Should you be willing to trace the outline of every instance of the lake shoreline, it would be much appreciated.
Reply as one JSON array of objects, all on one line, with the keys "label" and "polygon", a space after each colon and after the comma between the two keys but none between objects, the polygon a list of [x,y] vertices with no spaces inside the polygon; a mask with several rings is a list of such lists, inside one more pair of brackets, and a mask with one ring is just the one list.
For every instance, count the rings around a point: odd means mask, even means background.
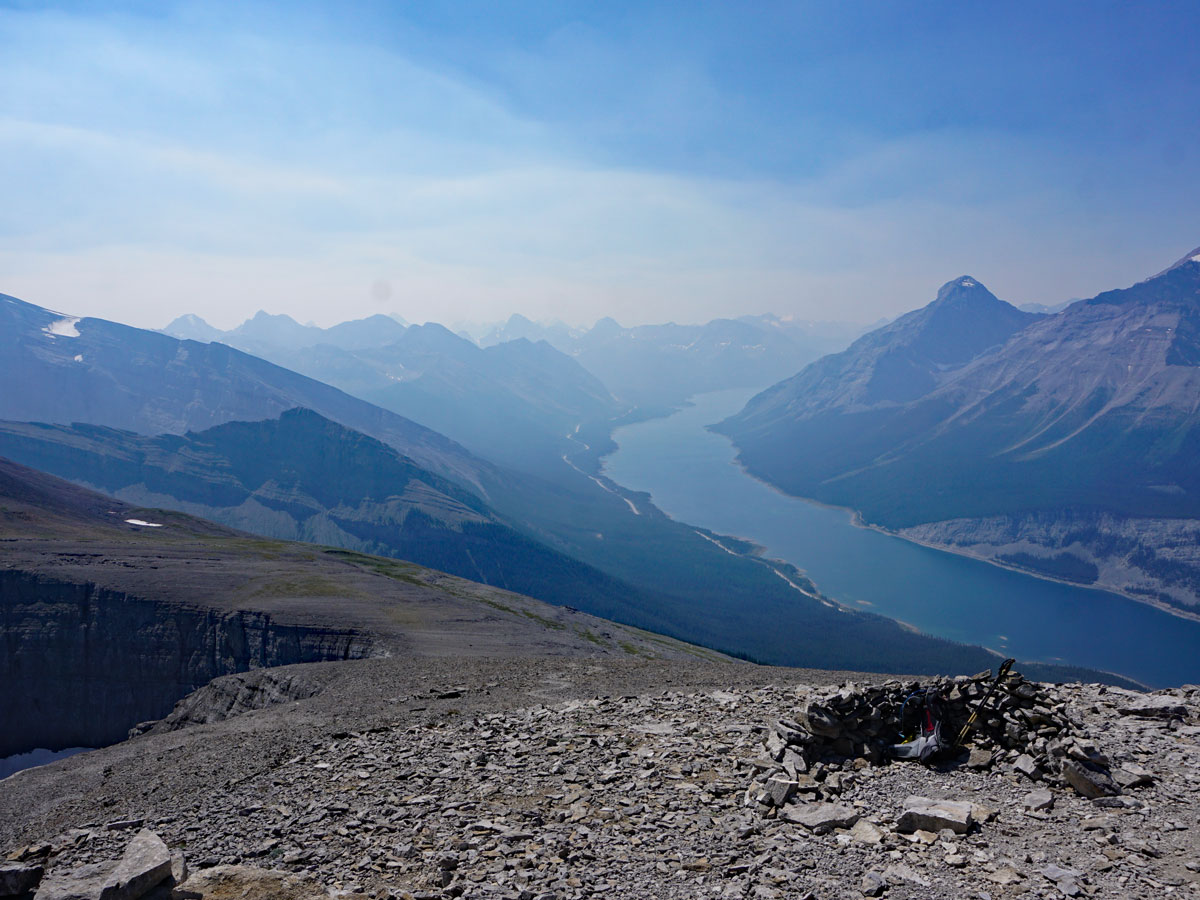
[{"label": "lake shoreline", "polygon": [[[728,437],[708,429],[738,404],[746,391],[739,389],[696,396],[676,410],[613,430],[613,450],[602,457],[599,475],[615,491],[653,504],[654,511],[696,529],[785,576],[804,575],[804,586],[836,608],[904,623],[920,633],[1043,664],[1073,666],[1156,686],[1194,682],[1197,675],[1195,647],[1200,646],[1200,621],[1101,585],[1081,585],[1006,565],[956,547],[916,539],[865,523],[855,510],[788,493],[747,471]],[[1161,653],[1149,657],[1133,647],[1159,645]]]},{"label": "lake shoreline", "polygon": [[1008,564],[964,547],[916,538],[882,526],[867,522],[860,511],[789,492],[756,474],[746,466],[738,451],[733,463],[747,476],[783,496],[827,509],[846,513],[852,526],[905,541],[911,544],[981,562],[997,568],[1056,584],[1120,596],[1128,600],[1189,621],[1200,623],[1200,612],[1191,612],[1163,602],[1139,596],[1115,586],[1096,584],[1085,584],[1054,577],[1048,574]]}]

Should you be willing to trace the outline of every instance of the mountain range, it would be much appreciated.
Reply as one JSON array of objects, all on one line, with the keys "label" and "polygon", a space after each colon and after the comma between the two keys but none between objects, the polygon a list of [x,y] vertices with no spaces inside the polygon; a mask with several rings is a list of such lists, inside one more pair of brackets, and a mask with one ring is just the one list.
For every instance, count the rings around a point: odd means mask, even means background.
[{"label": "mountain range", "polygon": [[1054,315],[1026,314],[997,299],[973,278],[959,278],[943,287],[934,303],[860,339],[842,353],[827,357],[751,399],[742,411],[716,427],[733,438],[747,469],[791,493],[858,510],[866,521],[910,536],[1053,577],[1111,587],[1140,598],[1187,608],[1200,603],[1200,555],[1195,542],[1200,503],[1200,266],[1200,249],[1145,282],[1073,303]]},{"label": "mountain range", "polygon": [[[545,479],[484,460],[448,438],[339,390],[219,343],[189,342],[96,319],[78,319],[5,297],[0,303],[0,378],[17,388],[0,396],[0,417],[12,422],[102,426],[136,434],[129,436],[75,428],[30,430],[9,426],[13,450],[37,466],[63,463],[62,473],[96,487],[107,481],[113,491],[142,491],[159,506],[187,507],[197,492],[222,490],[222,500],[204,502],[205,512],[269,532],[277,526],[299,535],[305,523],[320,524],[325,539],[360,541],[378,517],[400,533],[387,539],[401,543],[416,480],[465,509],[471,509],[492,524],[533,541],[529,560],[561,554],[577,563],[581,584],[555,601],[766,662],[891,671],[977,671],[992,660],[987,652],[914,633],[883,617],[838,608],[821,596],[803,574],[783,563],[759,558],[752,547],[735,539],[720,540],[662,514],[642,495],[629,493],[598,476],[575,470],[570,478]],[[390,459],[397,481],[365,489],[345,464],[326,467],[299,446],[312,438],[287,431],[302,424],[336,441],[318,453],[334,463],[352,457],[350,445],[380,453],[378,446],[361,442],[356,432],[383,443],[409,461]],[[452,543],[441,551],[450,559],[464,547],[463,527],[429,512],[430,494],[416,511],[439,522],[436,538]],[[271,507],[288,515],[236,518],[243,506]],[[205,435],[215,426],[277,419],[282,425],[229,428]],[[474,495],[484,508],[455,495],[432,475]],[[300,480],[287,470],[293,452],[306,467]],[[516,569],[531,575],[556,570],[517,561]],[[615,602],[613,579],[624,584],[623,604]],[[70,449],[24,444],[34,438]],[[286,412],[302,406],[319,417]],[[217,438],[227,442],[217,453],[210,444]],[[339,490],[339,479],[360,488]],[[167,477],[173,465],[186,477]],[[550,596],[532,583],[528,590]]]},{"label": "mountain range", "polygon": [[825,353],[842,346],[861,330],[853,325],[799,321],[770,315],[746,316],[733,319],[716,319],[700,325],[661,324],[623,327],[612,318],[602,318],[591,329],[571,329],[559,322],[543,326],[515,314],[503,326],[493,329],[480,342],[487,346],[518,339],[543,340],[574,359],[599,378],[616,398],[651,411],[678,405],[694,394],[740,387],[756,387],[778,379]]},{"label": "mountain range", "polygon": [[383,443],[299,407],[270,420],[229,423],[182,435],[147,436],[93,425],[66,426],[0,422],[0,455],[141,506],[174,509],[268,537],[306,541],[401,559],[554,603],[569,603],[622,616],[626,621],[647,621],[638,590],[517,532],[471,491],[421,468]]},{"label": "mountain range", "polygon": [[181,317],[167,326],[164,333],[233,346],[330,385],[438,431],[495,462],[545,475],[570,447],[567,435],[578,425],[595,422],[605,423],[623,410],[602,383],[580,365],[545,342],[521,339],[483,348],[435,323],[406,327],[389,317],[379,315],[323,329],[301,325],[287,316],[260,313],[231,331],[217,331],[195,316]]}]

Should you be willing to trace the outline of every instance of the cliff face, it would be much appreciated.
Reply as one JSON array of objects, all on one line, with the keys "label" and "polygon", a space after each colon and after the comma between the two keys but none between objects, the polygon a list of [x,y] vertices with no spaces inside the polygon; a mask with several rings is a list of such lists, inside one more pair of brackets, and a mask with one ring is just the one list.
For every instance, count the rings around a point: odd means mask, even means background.
[{"label": "cliff face", "polygon": [[219,676],[256,668],[304,662],[361,658],[372,654],[372,638],[354,631],[279,624],[266,612],[204,609],[138,598],[87,583],[71,583],[13,570],[0,572],[0,684],[0,757],[37,748],[96,747],[122,740],[134,724],[167,715],[177,700]]}]

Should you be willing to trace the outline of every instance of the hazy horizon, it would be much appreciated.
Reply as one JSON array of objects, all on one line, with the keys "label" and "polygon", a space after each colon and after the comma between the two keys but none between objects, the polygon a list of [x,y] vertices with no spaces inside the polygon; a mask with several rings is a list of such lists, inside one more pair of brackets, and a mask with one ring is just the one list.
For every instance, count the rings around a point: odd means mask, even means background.
[{"label": "hazy horizon", "polygon": [[807,320],[867,324],[923,306],[951,278],[970,274],[1013,305],[1060,302],[1141,281],[1200,242],[1195,111],[1200,94],[1200,60],[1191,48],[1200,9],[1189,4],[1012,4],[992,10],[945,3],[903,6],[763,4],[751,15],[723,5],[680,10],[664,3],[407,6],[150,3],[12,5],[0,10],[0,144],[6,157],[0,291],[46,307],[158,329],[187,312],[227,330],[260,309],[323,325],[393,311],[411,322],[503,322],[511,313],[584,325],[608,315],[627,325],[770,313]]}]

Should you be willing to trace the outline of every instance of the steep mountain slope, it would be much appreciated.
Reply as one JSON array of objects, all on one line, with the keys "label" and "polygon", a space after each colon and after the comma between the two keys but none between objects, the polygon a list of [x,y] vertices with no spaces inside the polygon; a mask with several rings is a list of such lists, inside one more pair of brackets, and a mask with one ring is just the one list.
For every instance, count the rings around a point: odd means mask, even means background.
[{"label": "steep mountain slope", "polygon": [[0,423],[0,455],[132,502],[182,511],[269,537],[316,542],[406,560],[547,601],[618,614],[627,620],[652,621],[640,608],[648,605],[635,589],[512,530],[472,492],[419,467],[383,443],[343,427],[308,410],[293,409],[274,420],[228,423],[201,432],[151,437],[94,426],[58,426]]},{"label": "steep mountain slope", "polygon": [[165,715],[176,700],[215,677],[254,668],[370,656],[435,657],[507,657],[628,655],[714,659],[715,654],[579,613],[402,562],[308,544],[268,541],[177,512],[140,508],[0,458],[0,541],[4,548],[0,592],[0,757],[36,748],[93,747],[123,739],[133,724]]},{"label": "steep mountain slope", "polygon": [[[567,448],[566,435],[583,422],[606,422],[621,410],[603,385],[579,364],[546,343],[519,339],[483,349],[434,323],[406,328],[384,316],[343,323],[326,330],[300,325],[287,317],[260,313],[230,332],[210,332],[206,340],[221,341],[333,386],[443,433],[492,461],[533,472],[547,473]],[[168,325],[167,332],[203,333],[195,316]]]},{"label": "steep mountain slope", "polygon": [[[832,356],[753,399],[743,411],[720,426],[734,438],[749,469],[789,491],[861,510],[868,520],[894,528],[921,526],[921,538],[937,542],[939,531],[927,523],[988,519],[990,557],[1052,575],[1077,570],[1078,580],[1095,581],[1097,564],[1123,557],[1130,583],[1101,582],[1144,596],[1148,590],[1169,602],[1197,603],[1200,574],[1194,554],[1179,553],[1180,528],[1169,521],[1200,517],[1200,327],[1200,252],[1193,252],[1171,268],[1130,288],[1108,292],[1012,331],[1010,339],[948,369],[903,367],[889,380],[878,364],[859,370]],[[908,351],[890,327],[860,340],[847,353],[869,346],[887,358]],[[1121,519],[1142,519],[1147,540],[1131,539]],[[954,543],[970,547],[970,523],[957,522]],[[872,379],[880,381],[883,393],[870,394]],[[1066,529],[1054,525],[1071,519],[1076,525]]]},{"label": "steep mountain slope", "polygon": [[326,385],[222,344],[188,341],[99,319],[70,317],[0,294],[0,385],[0,419],[70,424],[74,422],[96,424],[148,434],[181,433],[232,421],[271,418],[299,405],[383,441],[423,467],[454,480],[478,487],[489,465],[441,434]]},{"label": "steep mountain slope", "polygon": [[548,473],[564,452],[569,431],[584,422],[608,422],[620,409],[605,387],[579,364],[543,341],[535,343],[522,339],[482,349],[435,324],[410,327],[396,343],[352,355],[331,353],[319,346],[314,353],[279,357],[279,361],[343,388],[386,409],[397,412],[448,435],[489,460],[531,472]]}]

